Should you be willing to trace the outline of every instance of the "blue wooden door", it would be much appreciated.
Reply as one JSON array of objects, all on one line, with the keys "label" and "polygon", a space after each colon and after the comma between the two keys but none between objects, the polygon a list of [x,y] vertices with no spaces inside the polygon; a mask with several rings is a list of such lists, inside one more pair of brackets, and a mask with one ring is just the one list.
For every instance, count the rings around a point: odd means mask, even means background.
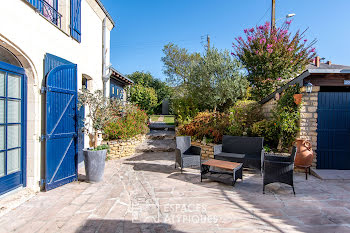
[{"label": "blue wooden door", "polygon": [[46,133],[44,136],[46,143],[46,163],[45,190],[49,190],[73,181],[77,179],[77,97],[77,65],[71,63],[55,56],[47,54],[45,58],[45,71],[47,71],[46,82]]},{"label": "blue wooden door", "polygon": [[322,169],[350,169],[350,93],[344,92],[320,92],[318,95],[318,125],[317,156],[317,168]]},{"label": "blue wooden door", "polygon": [[25,186],[26,179],[26,76],[23,68],[17,67],[0,61],[0,196],[4,193],[8,192],[21,186]]}]

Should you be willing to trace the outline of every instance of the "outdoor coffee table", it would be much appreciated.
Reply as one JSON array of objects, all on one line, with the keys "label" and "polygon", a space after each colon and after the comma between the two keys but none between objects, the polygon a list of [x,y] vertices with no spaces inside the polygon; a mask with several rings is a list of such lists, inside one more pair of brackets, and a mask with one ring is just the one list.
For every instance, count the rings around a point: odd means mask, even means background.
[{"label": "outdoor coffee table", "polygon": [[202,179],[208,179],[221,182],[226,183],[232,184],[234,186],[237,179],[239,178],[243,181],[243,164],[241,163],[232,162],[220,160],[212,159],[209,160],[201,164],[201,181],[202,183]]}]

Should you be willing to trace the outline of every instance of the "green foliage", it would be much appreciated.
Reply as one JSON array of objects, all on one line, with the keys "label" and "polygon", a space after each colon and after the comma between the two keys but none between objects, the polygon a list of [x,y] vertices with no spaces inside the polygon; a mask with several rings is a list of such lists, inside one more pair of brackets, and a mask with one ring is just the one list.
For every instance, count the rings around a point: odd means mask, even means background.
[{"label": "green foliage", "polygon": [[92,151],[107,150],[107,154],[108,153],[110,152],[110,148],[109,145],[105,144],[101,145],[100,145],[93,149]]},{"label": "green foliage", "polygon": [[287,151],[292,145],[295,140],[298,133],[300,129],[299,123],[300,117],[300,107],[294,103],[294,94],[300,93],[299,85],[294,85],[288,87],[283,93],[277,104],[273,110],[273,116],[271,120],[264,120],[257,122],[252,125],[250,135],[253,136],[264,137],[264,143],[275,150],[283,151]]},{"label": "green foliage", "polygon": [[188,92],[198,106],[200,110],[215,110],[217,109],[223,111],[234,104],[237,99],[245,97],[248,85],[248,81],[240,74],[241,65],[238,61],[232,58],[227,50],[221,51],[215,48],[210,48],[201,58],[198,64],[194,66],[187,84]]},{"label": "green foliage", "polygon": [[177,115],[180,121],[187,121],[193,118],[199,111],[214,110],[225,111],[236,102],[237,99],[241,99],[245,97],[247,88],[249,83],[243,76],[241,72],[241,64],[237,60],[232,58],[228,51],[220,51],[215,48],[210,48],[205,54],[201,55],[198,53],[190,53],[185,49],[179,47],[173,44],[169,44],[164,47],[163,51],[165,56],[162,59],[165,69],[164,73],[168,76],[168,82],[177,87],[171,100],[171,109],[173,114]]},{"label": "green foliage", "polygon": [[107,140],[124,139],[122,140],[129,139],[140,134],[144,134],[148,132],[148,116],[144,111],[137,107],[131,104],[125,105],[127,106],[122,106],[116,103],[115,102],[112,109],[114,117],[104,128],[104,138]]},{"label": "green foliage", "polygon": [[197,106],[194,102],[192,98],[188,96],[184,96],[182,97],[175,97],[171,100],[171,104],[170,106],[173,113],[173,114],[177,116],[177,118],[178,122],[183,123],[189,122],[194,117],[198,114],[199,110]]},{"label": "green foliage", "polygon": [[129,100],[133,103],[138,105],[141,109],[145,110],[149,114],[153,114],[154,109],[157,105],[158,101],[157,95],[154,88],[148,87],[141,84],[134,84],[130,89],[130,95]]},{"label": "green foliage", "polygon": [[90,92],[90,91],[84,88],[78,95],[78,106],[79,110],[82,106],[86,106],[88,111],[86,115],[88,119],[84,119],[84,124],[85,132],[89,133],[92,128],[93,132],[91,133],[96,133],[103,129],[104,125],[109,122],[112,116],[110,109],[110,102],[109,98],[105,98],[101,90],[98,90],[94,92]]},{"label": "green foliage", "polygon": [[174,86],[176,86],[187,83],[193,68],[199,61],[201,57],[199,53],[189,53],[186,48],[182,48],[172,43],[168,43],[170,44],[165,45],[163,49],[164,57],[161,59],[164,64],[164,74],[168,77],[167,82]]},{"label": "green foliage", "polygon": [[277,148],[279,140],[279,129],[276,123],[272,120],[267,120],[265,119],[260,121],[253,124],[251,128],[250,136],[260,137],[264,137],[264,145],[266,145],[270,148]]},{"label": "green foliage", "polygon": [[180,126],[178,130],[178,135],[184,135],[191,136],[195,139],[202,140],[204,139],[211,142],[218,143],[222,141],[222,137],[225,131],[229,124],[229,118],[228,114],[216,112],[199,112],[190,123]]},{"label": "green foliage", "polygon": [[[149,73],[141,72],[137,71],[127,76],[134,81],[135,85],[131,87],[129,91],[130,95],[130,101],[141,106],[141,108],[148,112],[149,114],[154,113],[161,113],[161,109],[162,101],[171,97],[172,95],[172,88],[165,83],[160,80],[155,78]],[[152,92],[149,94],[140,94],[148,91]],[[154,96],[158,97],[155,104]],[[138,89],[137,91],[133,89]],[[142,86],[143,88],[139,87]]]},{"label": "green foliage", "polygon": [[264,118],[262,112],[262,110],[260,104],[255,101],[249,100],[240,100],[242,101],[237,101],[234,106],[229,109],[230,115],[230,120],[231,124],[228,128],[226,133],[230,135],[241,136],[249,132],[249,130],[254,123],[263,119]]},{"label": "green foliage", "polygon": [[247,70],[248,74],[248,79],[252,86],[252,94],[255,99],[259,100],[271,93],[278,87],[283,85],[292,78],[304,71],[306,67],[316,55],[315,50],[312,46],[316,43],[316,39],[308,43],[304,36],[305,31],[301,33],[298,31],[293,35],[288,31],[291,21],[287,21],[284,25],[275,29],[271,29],[268,23],[264,25],[249,29],[244,29],[245,38],[239,37],[235,39],[234,50],[233,55],[240,60]]},{"label": "green foliage", "polygon": [[297,85],[290,86],[286,89],[278,102],[276,107],[273,113],[275,121],[279,129],[280,135],[280,146],[284,149],[288,149],[292,144],[295,140],[296,136],[300,129],[299,123],[300,119],[300,106],[294,103],[294,94],[299,94],[300,90],[299,85],[295,84]]}]

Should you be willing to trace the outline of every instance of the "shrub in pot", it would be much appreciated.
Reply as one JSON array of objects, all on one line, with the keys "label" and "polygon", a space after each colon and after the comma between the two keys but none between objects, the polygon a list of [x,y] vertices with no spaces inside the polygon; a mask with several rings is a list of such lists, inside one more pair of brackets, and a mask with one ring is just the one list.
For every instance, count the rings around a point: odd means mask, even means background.
[{"label": "shrub in pot", "polygon": [[78,97],[78,108],[85,106],[87,111],[87,118],[84,119],[84,131],[88,134],[93,135],[93,148],[87,148],[83,150],[84,160],[86,175],[86,180],[89,182],[98,182],[102,181],[103,177],[108,146],[98,146],[98,135],[102,130],[105,124],[109,122],[112,117],[110,103],[108,99],[104,97],[102,91],[98,90],[93,93],[86,89],[82,89]]}]

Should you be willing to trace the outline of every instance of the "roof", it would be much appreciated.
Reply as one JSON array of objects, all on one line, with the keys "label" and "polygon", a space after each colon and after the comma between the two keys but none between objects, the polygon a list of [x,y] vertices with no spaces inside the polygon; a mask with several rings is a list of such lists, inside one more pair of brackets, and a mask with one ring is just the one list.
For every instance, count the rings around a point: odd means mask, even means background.
[{"label": "roof", "polygon": [[320,66],[318,67],[317,68],[315,64],[309,64],[306,69],[308,70],[310,69],[314,70],[313,69],[321,70],[319,69],[350,69],[350,66],[340,65],[336,64],[332,64],[330,65],[326,63],[320,63]]},{"label": "roof", "polygon": [[110,68],[112,72],[111,77],[112,78],[114,78],[126,85],[132,85],[134,82],[128,78],[126,77],[114,68],[112,67]]},{"label": "roof", "polygon": [[109,13],[104,6],[100,0],[96,0],[97,3],[105,14],[106,14],[107,18],[110,20],[114,28],[115,26],[115,22]]},{"label": "roof", "polygon": [[327,74],[331,73],[335,74],[346,73],[350,73],[350,66],[341,65],[333,64],[329,65],[328,63],[320,63],[320,65],[318,68],[317,66],[313,64],[309,64],[304,72],[293,79],[280,88],[275,91],[260,101],[260,104],[263,104],[275,97],[276,93],[280,93],[286,89],[287,89],[287,87],[298,83],[298,84],[302,86],[303,84],[303,80],[312,74]]}]

